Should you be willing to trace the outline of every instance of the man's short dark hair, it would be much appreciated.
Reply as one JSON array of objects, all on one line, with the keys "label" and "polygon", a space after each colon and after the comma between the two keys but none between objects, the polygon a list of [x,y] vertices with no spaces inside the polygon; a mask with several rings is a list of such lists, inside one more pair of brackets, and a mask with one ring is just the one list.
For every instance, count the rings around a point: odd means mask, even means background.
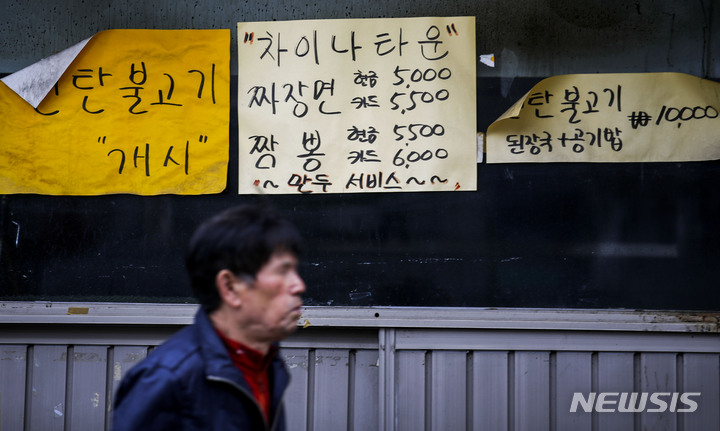
[{"label": "man's short dark hair", "polygon": [[300,252],[300,235],[294,225],[263,206],[246,205],[227,210],[202,223],[190,240],[186,261],[186,265],[193,291],[203,308],[208,312],[216,310],[220,304],[220,297],[214,282],[218,272],[224,269],[231,270],[236,276],[253,278],[275,252],[290,252],[298,256]]}]

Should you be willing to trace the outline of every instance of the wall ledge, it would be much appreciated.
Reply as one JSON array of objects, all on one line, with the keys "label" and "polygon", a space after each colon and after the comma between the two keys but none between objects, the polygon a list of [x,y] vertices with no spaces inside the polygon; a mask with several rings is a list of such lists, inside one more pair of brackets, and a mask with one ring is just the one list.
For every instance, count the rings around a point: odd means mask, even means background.
[{"label": "wall ledge", "polygon": [[[311,306],[303,308],[303,314],[297,325],[304,327],[422,328],[489,329],[601,331],[718,333],[719,312],[667,311],[609,309],[486,308],[424,307],[328,307]],[[191,323],[198,306],[194,304],[153,304],[139,303],[21,302],[6,301],[0,303],[0,324],[142,325],[186,325]]]}]

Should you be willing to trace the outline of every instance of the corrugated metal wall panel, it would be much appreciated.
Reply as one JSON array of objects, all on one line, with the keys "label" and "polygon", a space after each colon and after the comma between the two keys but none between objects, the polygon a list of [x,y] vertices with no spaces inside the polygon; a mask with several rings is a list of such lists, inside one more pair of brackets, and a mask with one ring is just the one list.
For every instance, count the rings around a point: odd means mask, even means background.
[{"label": "corrugated metal wall panel", "polygon": [[310,399],[311,407],[311,417],[308,428],[312,430],[342,430],[348,428],[349,376],[349,354],[347,350],[339,349],[316,349],[311,356],[311,366],[314,371],[314,385]]},{"label": "corrugated metal wall panel", "polygon": [[514,418],[514,428],[519,430],[544,429],[550,429],[550,413],[551,409],[550,396],[550,352],[531,352],[517,352],[514,356],[513,374],[511,380],[514,404],[512,417]]},{"label": "corrugated metal wall panel", "polygon": [[349,407],[350,411],[349,426],[349,430],[353,431],[372,430],[377,429],[380,420],[379,413],[379,356],[378,351],[359,350],[354,352],[354,360],[350,364],[350,371],[352,375]]},{"label": "corrugated metal wall panel", "polygon": [[[641,351],[638,346],[655,346],[663,337],[621,345],[622,351],[610,352],[600,345],[597,350],[503,350],[498,347],[517,344],[529,334],[508,332],[498,346],[487,343],[487,330],[459,331],[441,343],[442,350],[427,349],[448,331],[377,329],[375,333],[375,348],[371,348],[372,330],[360,336],[351,328],[345,340],[337,328],[307,332],[291,340],[281,351],[293,378],[285,398],[290,429],[301,431],[346,430],[358,431],[479,430],[501,431],[550,430],[720,430],[720,351],[706,340],[707,352],[699,352],[695,341],[683,344],[693,352],[671,352]],[[2,430],[108,430],[112,395],[123,375],[155,346],[143,345],[86,345],[79,334],[75,344],[4,344],[0,337],[0,426]],[[701,393],[696,413],[675,413],[668,404],[668,411],[616,414],[569,412],[574,392],[586,394],[593,392],[631,392]],[[555,342],[558,334],[543,334],[541,338]],[[668,335],[666,342],[678,341],[678,334]],[[74,336],[70,327],[62,342]],[[400,348],[395,345],[396,335],[401,334]],[[648,334],[636,333],[638,341]],[[21,336],[14,334],[7,339],[17,340]],[[583,336],[575,332],[573,339]]]},{"label": "corrugated metal wall panel", "polygon": [[592,431],[591,415],[576,414],[570,413],[568,408],[571,404],[573,393],[580,392],[586,394],[592,391],[592,368],[593,354],[589,352],[560,352],[555,355],[553,371],[554,383],[551,383],[553,406],[552,410],[554,427],[557,431]]},{"label": "corrugated metal wall panel", "polygon": [[437,351],[430,355],[431,360],[430,369],[431,377],[427,380],[430,382],[429,395],[430,429],[438,431],[456,429],[461,430],[466,428],[468,413],[467,396],[468,392],[467,351]]},{"label": "corrugated metal wall panel", "polygon": [[395,375],[396,381],[387,386],[395,395],[396,410],[393,415],[396,429],[400,431],[407,431],[424,430],[427,415],[426,410],[426,351],[402,351],[397,353],[395,363],[387,366],[395,366]]},{"label": "corrugated metal wall panel", "polygon": [[19,430],[23,429],[25,416],[27,353],[27,346],[23,345],[2,345],[0,348],[0,430]]},{"label": "corrugated metal wall panel", "polygon": [[65,427],[67,380],[67,366],[68,346],[33,346],[31,352],[32,365],[29,369],[29,379],[31,386],[25,390],[31,395],[26,398],[28,413],[26,428],[31,431],[63,431]]},{"label": "corrugated metal wall panel", "polygon": [[286,420],[288,424],[292,424],[290,428],[294,430],[301,431],[307,430],[308,393],[309,381],[309,353],[308,349],[296,348],[281,348],[281,354],[285,359],[287,365],[291,376],[291,384],[286,391],[285,398]]},{"label": "corrugated metal wall panel", "polygon": [[[597,370],[593,372],[594,377],[593,388],[598,392],[633,392],[637,390],[635,387],[634,353],[625,353],[603,352],[597,354]],[[597,415],[593,416],[593,420],[598,424],[594,429],[623,430],[630,430],[634,429],[634,416],[630,414],[615,414],[613,415]]]},{"label": "corrugated metal wall panel", "polygon": [[720,428],[720,354],[683,354],[681,372],[682,378],[682,390],[702,393],[701,403],[699,407],[700,414],[683,414],[680,423],[683,430],[693,430],[716,429]]},{"label": "corrugated metal wall panel", "polygon": [[475,352],[472,356],[473,363],[472,390],[471,394],[472,406],[472,431],[509,431],[509,425],[510,398],[509,383],[509,352],[486,351],[484,352]]},{"label": "corrugated metal wall panel", "polygon": [[110,380],[108,369],[108,347],[98,346],[76,346],[69,349],[69,356],[70,364],[69,369],[66,412],[67,416],[66,424],[68,425],[66,429],[75,430],[85,429],[92,430],[104,430],[107,407],[106,401],[107,385]]},{"label": "corrugated metal wall panel", "polygon": [[[673,393],[678,391],[677,382],[677,354],[669,353],[654,353],[650,354],[640,353],[640,369],[636,371],[635,377],[639,382],[639,388],[640,392],[646,392],[650,393],[661,392]],[[652,430],[657,429],[672,431],[677,430],[677,414],[668,410],[661,412],[656,412],[650,411],[656,407],[652,406],[639,414],[640,425],[642,429]]]}]

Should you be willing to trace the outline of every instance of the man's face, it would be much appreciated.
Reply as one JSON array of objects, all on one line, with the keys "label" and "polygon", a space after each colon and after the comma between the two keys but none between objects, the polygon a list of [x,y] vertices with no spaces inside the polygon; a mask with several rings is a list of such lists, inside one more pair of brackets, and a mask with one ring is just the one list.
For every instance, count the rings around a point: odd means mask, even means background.
[{"label": "man's face", "polygon": [[293,332],[297,327],[297,321],[301,315],[302,295],[305,291],[305,285],[298,273],[298,259],[294,254],[287,252],[276,252],[258,272],[254,281],[248,284],[243,300],[242,311],[245,318],[245,329],[252,333],[256,339],[273,342],[278,341]]}]

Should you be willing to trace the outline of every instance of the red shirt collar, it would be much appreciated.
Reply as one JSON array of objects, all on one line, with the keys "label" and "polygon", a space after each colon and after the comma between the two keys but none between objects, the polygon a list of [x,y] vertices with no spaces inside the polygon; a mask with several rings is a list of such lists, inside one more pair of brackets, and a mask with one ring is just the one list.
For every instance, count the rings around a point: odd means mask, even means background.
[{"label": "red shirt collar", "polygon": [[267,355],[263,355],[262,353],[239,342],[228,338],[216,329],[216,331],[223,342],[230,357],[234,365],[241,371],[265,417],[266,421],[269,421],[271,405],[271,392],[269,384],[269,365],[278,351],[277,345],[272,345]]},{"label": "red shirt collar", "polygon": [[277,346],[272,345],[267,355],[263,355],[261,352],[227,337],[216,329],[216,332],[223,342],[232,360],[236,365],[240,365],[245,369],[250,369],[256,373],[260,373],[265,371],[276,354],[278,350]]}]

